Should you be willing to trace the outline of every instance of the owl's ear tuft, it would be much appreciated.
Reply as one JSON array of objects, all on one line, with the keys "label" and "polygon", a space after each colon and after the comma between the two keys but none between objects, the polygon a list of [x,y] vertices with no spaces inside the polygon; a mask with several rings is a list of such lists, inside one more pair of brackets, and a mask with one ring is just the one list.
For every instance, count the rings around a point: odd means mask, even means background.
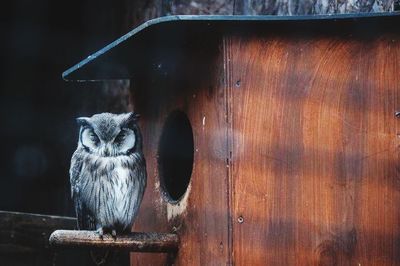
[{"label": "owl's ear tuft", "polygon": [[133,112],[131,112],[129,113],[123,114],[122,117],[121,126],[133,129],[135,125],[139,118],[139,115]]},{"label": "owl's ear tuft", "polygon": [[77,124],[80,126],[88,126],[90,125],[89,120],[89,118],[87,117],[78,117],[77,119],[76,117]]},{"label": "owl's ear tuft", "polygon": [[135,121],[135,122],[139,120],[140,116],[141,115],[133,112],[131,112],[129,116],[129,120],[131,121]]},{"label": "owl's ear tuft", "polygon": [[125,114],[125,123],[128,124],[137,122],[139,119],[140,115],[136,113],[132,112]]}]

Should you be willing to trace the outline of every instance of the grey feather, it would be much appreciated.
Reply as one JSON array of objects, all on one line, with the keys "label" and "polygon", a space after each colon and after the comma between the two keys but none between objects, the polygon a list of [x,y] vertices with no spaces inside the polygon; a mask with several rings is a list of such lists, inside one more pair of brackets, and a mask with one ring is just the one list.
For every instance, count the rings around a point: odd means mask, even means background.
[{"label": "grey feather", "polygon": [[[146,165],[142,150],[142,138],[137,122],[137,115],[130,113],[117,115],[108,113],[94,115],[89,118],[81,118],[77,120],[81,126],[78,147],[72,157],[70,172],[71,193],[75,206],[79,229],[109,231],[115,230],[119,232],[130,230],[138,212],[146,186]],[[83,141],[82,134],[86,129],[85,136]]]}]

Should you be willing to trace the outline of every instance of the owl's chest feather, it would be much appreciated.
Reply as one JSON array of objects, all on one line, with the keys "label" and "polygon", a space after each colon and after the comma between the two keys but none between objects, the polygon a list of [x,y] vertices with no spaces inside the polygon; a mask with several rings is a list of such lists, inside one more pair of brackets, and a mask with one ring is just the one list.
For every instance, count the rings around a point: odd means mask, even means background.
[{"label": "owl's chest feather", "polygon": [[104,162],[100,164],[98,169],[93,173],[92,178],[93,186],[98,187],[100,191],[100,196],[106,196],[113,200],[116,205],[119,202],[124,199],[130,188],[132,184],[132,179],[130,170],[120,162],[116,160],[113,160],[108,162]]},{"label": "owl's chest feather", "polygon": [[122,209],[124,201],[126,201],[129,194],[132,189],[132,182],[129,169],[121,166],[116,168],[115,168],[112,175],[113,180],[107,181],[115,184],[111,187],[112,192],[114,195],[114,199],[116,204],[115,208],[119,211],[125,211]]},{"label": "owl's chest feather", "polygon": [[83,200],[87,203],[87,205],[93,212],[97,214],[100,224],[112,224],[116,223],[123,224],[129,224],[132,214],[132,209],[131,202],[135,200],[133,199],[138,193],[134,192],[138,189],[135,185],[135,179],[127,165],[128,162],[114,159],[106,160],[96,161],[96,169],[92,165],[90,166],[91,174],[87,177],[82,179],[84,191],[82,191]]}]

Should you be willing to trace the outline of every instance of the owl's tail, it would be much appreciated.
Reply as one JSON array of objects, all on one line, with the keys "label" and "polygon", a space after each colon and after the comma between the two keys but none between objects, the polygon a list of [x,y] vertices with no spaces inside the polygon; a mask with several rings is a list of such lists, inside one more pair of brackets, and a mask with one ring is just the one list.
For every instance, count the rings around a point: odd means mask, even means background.
[{"label": "owl's tail", "polygon": [[94,251],[90,251],[90,254],[93,261],[97,266],[105,265],[107,261],[107,258],[109,254],[109,250],[98,250]]}]

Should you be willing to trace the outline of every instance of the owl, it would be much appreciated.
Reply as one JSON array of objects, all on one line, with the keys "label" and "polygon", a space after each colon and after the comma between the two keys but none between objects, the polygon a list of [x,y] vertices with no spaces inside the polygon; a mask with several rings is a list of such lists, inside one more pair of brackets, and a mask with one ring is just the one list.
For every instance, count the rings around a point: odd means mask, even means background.
[{"label": "owl", "polygon": [[78,223],[78,229],[83,230],[96,230],[102,239],[104,233],[111,233],[114,238],[120,233],[130,230],[137,214],[145,190],[147,177],[145,159],[142,152],[142,137],[137,123],[138,115],[134,113],[115,114],[107,113],[102,113],[87,117],[76,118],[80,128],[78,146],[72,157],[70,171],[71,194],[74,202]]}]

